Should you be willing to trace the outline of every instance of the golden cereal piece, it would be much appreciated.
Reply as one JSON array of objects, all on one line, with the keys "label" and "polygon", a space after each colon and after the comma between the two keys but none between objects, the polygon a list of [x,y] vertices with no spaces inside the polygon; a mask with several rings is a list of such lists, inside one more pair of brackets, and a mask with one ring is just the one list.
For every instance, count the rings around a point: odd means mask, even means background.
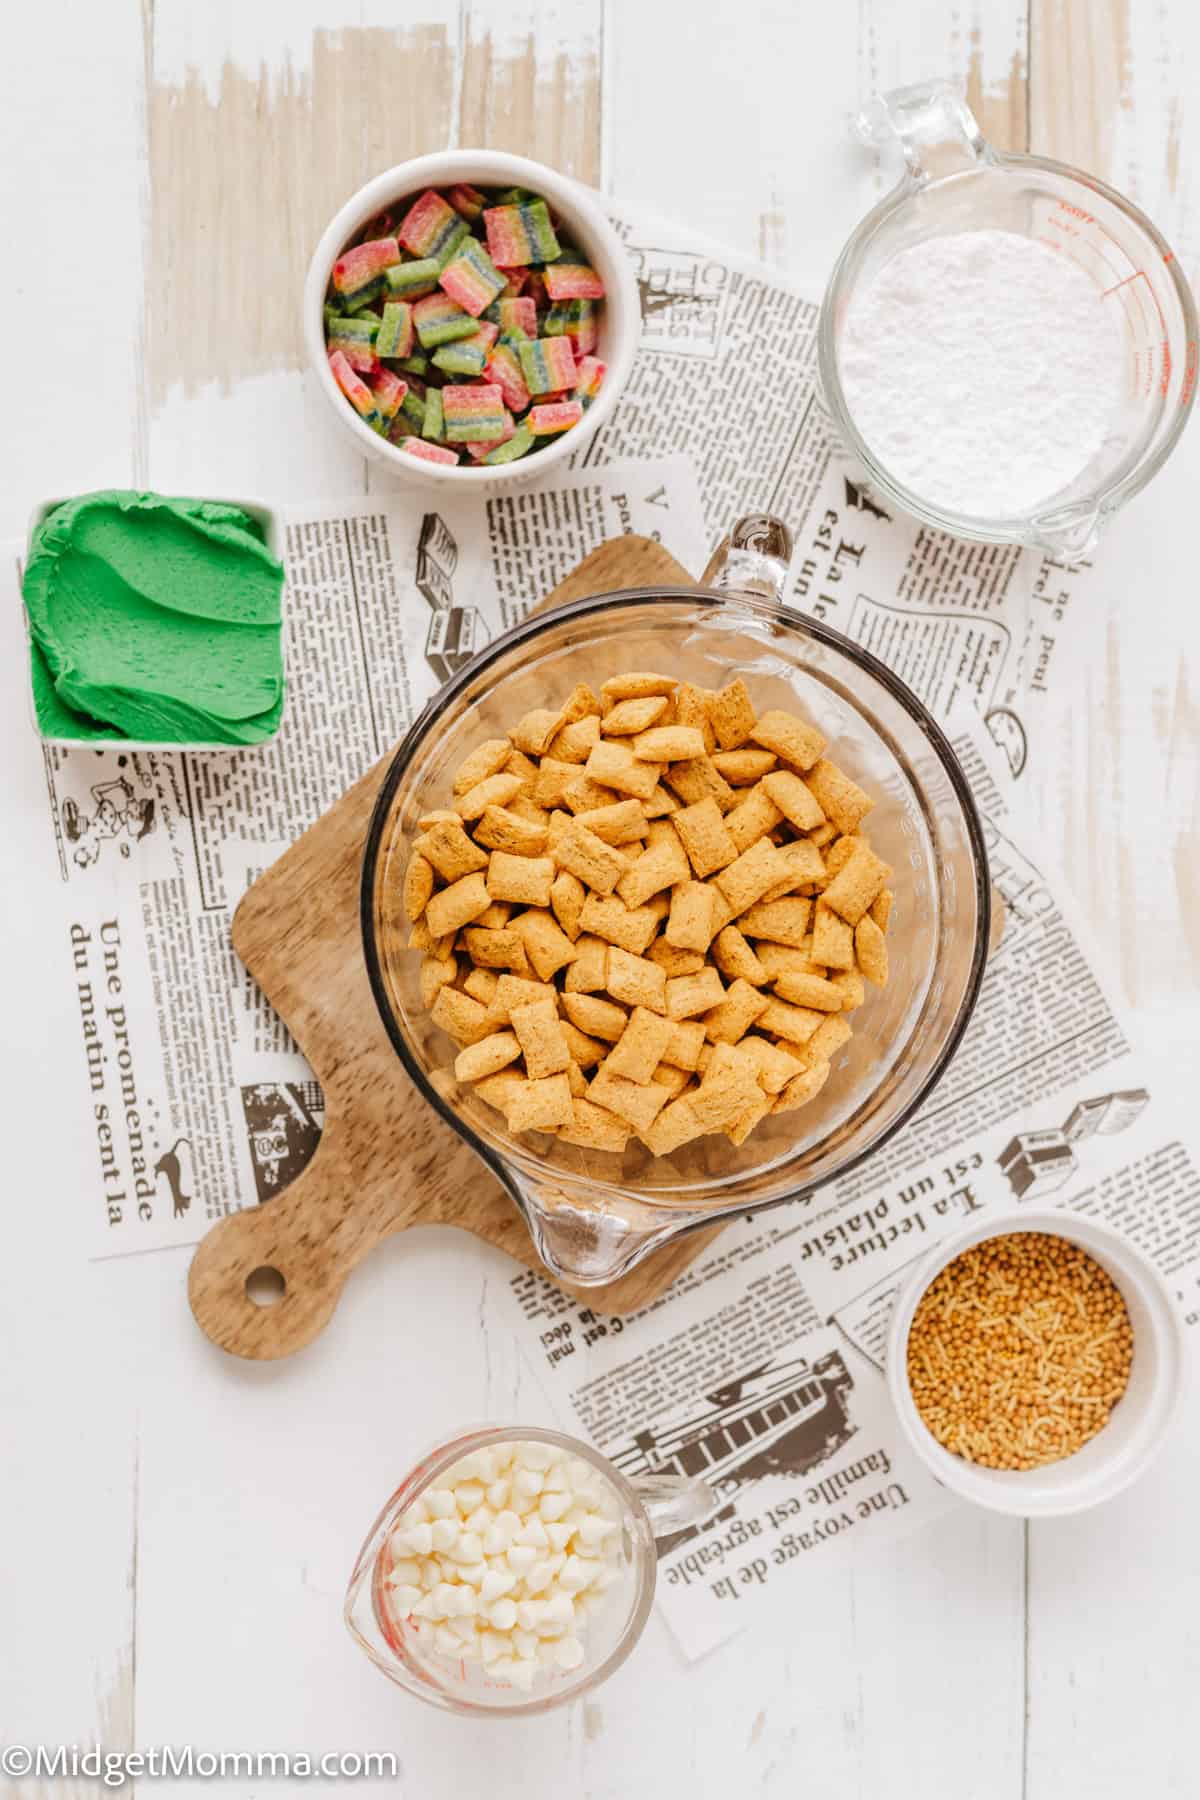
[{"label": "golden cereal piece", "polygon": [[414,850],[426,859],[447,882],[455,882],[463,876],[487,868],[487,854],[476,847],[465,831],[461,819],[456,817],[452,822],[440,821],[415,843]]},{"label": "golden cereal piece", "polygon": [[575,815],[576,821],[612,847],[616,847],[644,839],[648,830],[648,817],[642,808],[650,802],[639,802],[635,797],[617,801],[603,789],[607,802],[594,809],[580,812]]},{"label": "golden cereal piece", "polygon": [[677,1097],[690,1086],[691,1077],[687,1071],[663,1061],[654,1071],[651,1078],[654,1082],[665,1087],[672,1099]]},{"label": "golden cereal piece", "polygon": [[503,1031],[489,1035],[462,1049],[455,1060],[454,1071],[456,1079],[463,1083],[475,1082],[494,1074],[517,1060],[521,1054],[521,1046],[513,1032]]},{"label": "golden cereal piece", "polygon": [[795,1109],[810,1102],[825,1084],[830,1072],[830,1064],[826,1061],[820,1061],[795,1076],[782,1091],[774,1103],[773,1112],[780,1113]]},{"label": "golden cereal piece", "polygon": [[820,850],[806,837],[778,846],[780,855],[786,865],[787,873],[763,898],[768,902],[805,888],[819,885],[825,879],[825,867]]},{"label": "golden cereal piece", "polygon": [[612,790],[591,779],[581,767],[576,779],[566,790],[564,796],[567,806],[574,816],[616,804]]},{"label": "golden cereal piece", "polygon": [[474,928],[493,930],[503,929],[507,925],[514,909],[508,902],[494,901],[488,908],[474,923]]},{"label": "golden cereal piece", "polygon": [[736,791],[723,779],[708,756],[669,765],[664,778],[667,785],[686,806],[694,805],[708,798],[714,799],[722,813],[730,811],[737,803]]},{"label": "golden cereal piece", "polygon": [[638,1083],[650,1082],[663,1058],[664,1051],[671,1040],[674,1029],[673,1023],[656,1012],[636,1004],[622,1036],[607,1058],[605,1066],[610,1073]]},{"label": "golden cereal piece", "polygon": [[869,915],[863,915],[855,929],[855,949],[859,966],[864,976],[876,986],[882,988],[888,983],[888,951],[885,935]]},{"label": "golden cereal piece", "polygon": [[473,1092],[491,1107],[506,1114],[516,1095],[526,1084],[526,1076],[510,1066],[495,1074],[487,1077],[474,1084]]},{"label": "golden cereal piece", "polygon": [[889,866],[878,857],[865,842],[859,842],[846,863],[824,890],[822,897],[823,905],[837,914],[852,926],[856,926],[873,901],[882,890],[891,872]]},{"label": "golden cereal piece", "polygon": [[575,959],[576,951],[571,941],[561,930],[548,910],[532,908],[513,919],[512,928],[521,934],[527,954],[537,976],[543,981],[549,981],[557,971]]},{"label": "golden cereal piece", "polygon": [[812,831],[808,834],[809,840],[819,848],[823,848],[837,837],[837,827],[828,820],[823,824]]},{"label": "golden cereal piece", "polygon": [[682,808],[672,816],[671,823],[678,835],[697,878],[702,879],[733,864],[738,854],[737,848],[727,829],[717,801],[710,795]]},{"label": "golden cereal piece", "polygon": [[515,1091],[506,1114],[509,1129],[515,1133],[530,1130],[553,1130],[574,1125],[574,1101],[566,1074],[556,1074],[540,1080],[527,1080],[521,1088]]},{"label": "golden cereal piece", "polygon": [[509,732],[509,737],[514,747],[532,757],[539,757],[543,755],[563,722],[561,711],[551,711],[547,709],[534,709],[523,717]]},{"label": "golden cereal piece", "polygon": [[576,959],[566,970],[564,985],[566,992],[592,993],[601,991],[606,987],[608,945],[600,938],[592,934],[584,933],[575,939]]},{"label": "golden cereal piece", "polygon": [[425,909],[424,920],[435,939],[456,932],[471,922],[487,909],[492,899],[482,874],[473,872],[432,895]]},{"label": "golden cereal piece", "polygon": [[565,1070],[573,1100],[585,1097],[587,1092],[588,1084],[581,1067],[572,1059]]},{"label": "golden cereal piece", "polygon": [[405,912],[410,922],[414,922],[423,914],[426,904],[434,890],[434,872],[431,863],[422,855],[414,851],[409,859],[404,878],[402,896]]},{"label": "golden cereal piece", "polygon": [[426,1010],[431,1010],[439,990],[442,986],[453,983],[457,975],[457,963],[453,954],[443,959],[426,954],[422,959],[419,972],[419,982],[421,1001]]},{"label": "golden cereal piece", "polygon": [[754,1033],[750,1033],[741,1040],[738,1049],[754,1060],[759,1084],[767,1094],[773,1096],[781,1092],[788,1082],[804,1070],[805,1065],[785,1049]]},{"label": "golden cereal piece", "polygon": [[649,798],[638,802],[644,817],[649,821],[666,817],[677,812],[680,808],[680,803],[677,797],[659,783]]},{"label": "golden cereal piece", "polygon": [[447,824],[461,826],[461,818],[456,812],[445,809],[436,809],[428,813],[421,815],[417,821],[419,829],[423,832],[430,831],[439,824]]},{"label": "golden cereal piece", "polygon": [[648,799],[656,787],[662,770],[658,764],[637,761],[627,744],[601,739],[593,749],[584,768],[589,781],[639,799]]},{"label": "golden cereal piece", "polygon": [[706,754],[711,755],[717,748],[717,742],[709,714],[709,703],[714,697],[713,691],[690,683],[681,683],[676,690],[675,701],[675,722],[700,730],[705,740]]},{"label": "golden cereal piece", "polygon": [[830,980],[805,973],[788,972],[778,978],[774,991],[779,998],[789,1003],[829,1013],[844,1011],[844,993]]},{"label": "golden cereal piece", "polygon": [[667,944],[678,949],[702,952],[707,950],[712,937],[713,890],[704,882],[685,879],[673,886],[670,911],[664,934]]},{"label": "golden cereal piece", "polygon": [[863,1004],[865,999],[865,989],[862,975],[856,970],[840,971],[829,977],[830,983],[838,990],[842,997],[842,1011],[855,1010]]},{"label": "golden cereal piece", "polygon": [[705,966],[706,959],[703,952],[690,951],[674,947],[664,937],[655,939],[646,952],[647,957],[663,969],[668,977],[682,976],[697,972]]},{"label": "golden cereal piece", "polygon": [[806,1048],[806,1056],[812,1066],[829,1062],[833,1056],[852,1035],[851,1025],[843,1015],[827,1015],[817,1031],[808,1041]]},{"label": "golden cereal piece", "polygon": [[865,841],[856,835],[843,835],[827,847],[824,853],[826,873],[830,879],[840,871],[850,859],[859,845]]},{"label": "golden cereal piece", "polygon": [[874,800],[867,794],[838,766],[822,757],[815,764],[806,777],[808,785],[828,819],[842,834],[853,834],[874,805]]},{"label": "golden cereal piece", "polygon": [[649,843],[636,862],[616,883],[616,892],[629,908],[641,907],[654,896],[688,879],[690,872],[688,858],[672,823],[663,821],[664,835]]},{"label": "golden cereal piece", "polygon": [[576,817],[554,845],[553,859],[557,866],[568,871],[588,887],[602,895],[610,893],[626,872],[626,861],[619,852]]},{"label": "golden cereal piece", "polygon": [[636,759],[661,764],[702,758],[706,752],[703,734],[695,728],[677,725],[665,725],[641,731],[633,738],[632,749]]},{"label": "golden cereal piece", "polygon": [[777,770],[764,777],[763,785],[782,814],[799,831],[806,833],[815,830],[825,822],[825,815],[813,791],[800,776],[789,770]]},{"label": "golden cereal piece", "polygon": [[756,716],[745,682],[739,677],[711,696],[708,701],[708,715],[721,750],[728,752],[740,749],[748,741],[756,721]]},{"label": "golden cereal piece", "polygon": [[476,926],[467,928],[464,934],[464,948],[474,963],[483,969],[511,971],[519,975],[528,974],[529,964],[523,940],[519,933],[511,928],[491,929]]},{"label": "golden cereal piece", "polygon": [[546,754],[542,759],[533,782],[530,796],[534,803],[548,810],[564,804],[566,792],[579,777],[579,765],[569,761],[561,761]]},{"label": "golden cereal piece", "polygon": [[690,1073],[696,1072],[700,1065],[700,1059],[707,1043],[703,1024],[698,1020],[672,1020],[673,1031],[660,1060],[665,1063]]},{"label": "golden cereal piece", "polygon": [[513,748],[503,768],[503,773],[514,774],[521,779],[523,786],[522,792],[527,791],[537,773],[537,764],[521,750]]},{"label": "golden cereal piece", "polygon": [[548,746],[548,755],[560,761],[575,764],[585,763],[592,748],[600,738],[600,717],[595,714],[590,714],[563,727]]},{"label": "golden cereal piece", "polygon": [[713,1042],[738,1043],[769,1005],[769,997],[740,978],[731,985],[720,1004],[704,1015],[703,1023],[707,1037]]},{"label": "golden cereal piece", "polygon": [[636,671],[608,679],[601,686],[601,706],[628,698],[640,698],[658,696],[670,697],[674,692],[676,684],[674,678],[652,672]]},{"label": "golden cereal piece", "polygon": [[753,1058],[745,1057],[736,1046],[718,1042],[714,1048],[712,1056],[699,1088],[686,1097],[693,1113],[705,1132],[721,1129],[757,1103],[762,1095]]},{"label": "golden cereal piece", "polygon": [[852,928],[822,901],[818,901],[813,914],[812,961],[835,970],[852,970],[855,965],[853,934]]},{"label": "golden cereal piece", "polygon": [[485,1007],[460,990],[445,984],[439,989],[431,1010],[431,1020],[461,1046],[473,1045],[491,1032],[491,1020]]},{"label": "golden cereal piece", "polygon": [[500,974],[490,1006],[495,1016],[503,1023],[509,1023],[513,1011],[522,1006],[548,998],[556,999],[556,990],[550,982],[536,981],[510,973]]},{"label": "golden cereal piece", "polygon": [[750,733],[755,743],[774,752],[780,760],[802,770],[808,770],[816,763],[825,747],[826,739],[817,729],[795,715],[786,711],[776,709],[763,714],[754,725]]},{"label": "golden cereal piece", "polygon": [[580,918],[586,894],[584,883],[575,875],[562,868],[551,885],[550,894],[551,908],[559,925],[571,941],[575,942],[581,933]]},{"label": "golden cereal piece", "polygon": [[724,1127],[726,1137],[736,1146],[740,1146],[766,1115],[773,1111],[774,1103],[771,1097],[764,1093],[743,1112]]},{"label": "golden cereal piece", "polygon": [[740,854],[733,863],[719,871],[714,879],[731,907],[735,917],[743,913],[783,877],[787,866],[778,848],[763,837]]},{"label": "golden cereal piece", "polygon": [[666,1088],[649,1080],[644,1084],[632,1081],[610,1070],[607,1060],[597,1071],[590,1082],[587,1098],[625,1121],[639,1132],[648,1129],[670,1098]]},{"label": "golden cereal piece", "polygon": [[[538,857],[544,855],[547,847],[548,829],[546,824],[531,820],[509,809],[488,805],[481,817],[473,833],[476,844],[515,855]],[[516,804],[522,801],[519,795]]]},{"label": "golden cereal piece", "polygon": [[629,909],[617,895],[601,896],[588,893],[581,915],[581,929],[636,955],[644,954],[655,937],[659,920],[656,913],[646,906]]},{"label": "golden cereal piece", "polygon": [[593,1102],[585,1096],[574,1097],[574,1115],[572,1124],[561,1128],[559,1133],[560,1141],[585,1148],[604,1151],[618,1152],[623,1151],[632,1133],[630,1125],[611,1112]]},{"label": "golden cereal piece", "polygon": [[802,947],[807,936],[812,908],[809,899],[792,896],[773,900],[762,900],[749,908],[739,917],[739,928],[749,939],[768,940],[798,949]]},{"label": "golden cereal piece", "polygon": [[740,853],[775,829],[783,816],[763,784],[758,784],[725,816],[725,826]]},{"label": "golden cereal piece", "polygon": [[761,940],[754,946],[760,963],[766,973],[768,982],[772,983],[786,972],[814,974],[824,977],[827,972],[825,965],[817,963],[811,954],[812,946],[810,938],[806,938],[801,946],[793,948],[768,940]]},{"label": "golden cereal piece", "polygon": [[476,747],[459,766],[453,778],[453,792],[457,795],[464,794],[489,777],[502,771],[509,759],[512,749],[510,741],[506,738],[488,740]]},{"label": "golden cereal piece", "polygon": [[526,793],[522,791],[509,804],[508,811],[528,823],[542,829],[548,836],[550,812],[530,799]]},{"label": "golden cereal piece", "polygon": [[884,889],[875,899],[868,910],[870,916],[882,932],[887,931],[894,899],[894,893],[889,889]]},{"label": "golden cereal piece", "polygon": [[617,1042],[625,1030],[628,1016],[624,1008],[598,996],[581,994],[564,993],[561,997],[561,1006],[568,1020],[586,1035],[613,1043]]},{"label": "golden cereal piece", "polygon": [[561,710],[559,717],[563,727],[578,722],[589,715],[598,715],[601,710],[601,703],[587,684],[578,684],[572,691]]},{"label": "golden cereal piece", "polygon": [[505,807],[519,795],[523,785],[520,776],[505,773],[490,776],[460,796],[455,803],[463,820],[470,821],[480,818],[489,806]]},{"label": "golden cereal piece", "polygon": [[642,733],[655,724],[667,710],[668,700],[662,696],[621,699],[604,715],[600,725],[604,736],[631,736]]},{"label": "golden cereal piece", "polygon": [[530,1080],[537,1080],[566,1070],[572,1059],[559,1022],[556,999],[547,998],[512,1010],[511,1025],[525,1062],[525,1072]]},{"label": "golden cereal piece", "polygon": [[499,978],[494,971],[484,968],[473,968],[463,981],[463,990],[486,1007],[490,1008],[496,993]]},{"label": "golden cereal piece", "polygon": [[608,1047],[605,1042],[582,1031],[567,1018],[559,1021],[572,1061],[583,1070],[598,1064],[607,1053]]},{"label": "golden cereal piece", "polygon": [[550,890],[556,871],[553,859],[549,857],[535,858],[495,850],[491,855],[487,875],[487,890],[491,900],[512,902],[523,906],[544,907],[549,906]]},{"label": "golden cereal piece", "polygon": [[648,1130],[638,1133],[642,1140],[655,1157],[666,1156],[704,1134],[708,1128],[698,1120],[690,1105],[691,1094],[684,1094],[669,1104],[658,1116]]},{"label": "golden cereal piece", "polygon": [[757,1022],[761,1030],[766,1031],[791,1043],[806,1044],[831,1015],[812,1009],[793,1006],[776,999],[771,999]]},{"label": "golden cereal piece", "polygon": [[607,993],[622,1005],[645,1008],[656,1013],[663,1012],[666,1002],[667,978],[664,971],[655,963],[615,946],[609,949],[607,973]]},{"label": "golden cereal piece", "polygon": [[711,965],[707,965],[695,974],[666,979],[665,999],[667,1016],[674,1020],[684,1020],[710,1011],[724,1000],[725,990],[718,973]]},{"label": "golden cereal piece", "polygon": [[756,986],[766,985],[768,980],[767,972],[759,956],[737,925],[727,925],[718,932],[712,947],[713,958],[720,972],[732,980],[742,979]]},{"label": "golden cereal piece", "polygon": [[726,782],[735,787],[756,784],[775,768],[777,760],[773,752],[752,747],[735,750],[714,752],[711,759],[714,766]]}]

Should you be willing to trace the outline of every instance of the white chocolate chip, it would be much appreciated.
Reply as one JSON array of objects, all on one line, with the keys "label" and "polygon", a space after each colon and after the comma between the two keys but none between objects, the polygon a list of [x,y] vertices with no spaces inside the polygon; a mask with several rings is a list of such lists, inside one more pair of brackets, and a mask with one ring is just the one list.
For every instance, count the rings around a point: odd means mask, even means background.
[{"label": "white chocolate chip", "polygon": [[515,1575],[524,1575],[537,1562],[537,1551],[533,1546],[514,1544],[508,1548],[505,1558],[508,1566]]},{"label": "white chocolate chip", "polygon": [[392,1605],[397,1615],[402,1616],[412,1611],[423,1597],[423,1590],[415,1585],[399,1584],[392,1587],[391,1592]]},{"label": "white chocolate chip", "polygon": [[507,1475],[496,1479],[486,1489],[486,1499],[489,1506],[498,1511],[507,1506],[509,1501],[511,1490],[511,1477]]},{"label": "white chocolate chip", "polygon": [[525,1521],[516,1534],[514,1540],[517,1544],[533,1546],[538,1549],[545,1549],[549,1542],[546,1526],[536,1514]]},{"label": "white chocolate chip", "polygon": [[555,1460],[555,1453],[552,1446],[536,1440],[527,1440],[520,1443],[514,1453],[514,1462],[517,1466],[531,1470],[546,1471]]},{"label": "white chocolate chip", "polygon": [[448,1488],[438,1487],[427,1491],[424,1497],[431,1518],[453,1518],[457,1511],[454,1492]]},{"label": "white chocolate chip", "polygon": [[570,1496],[559,1493],[542,1493],[538,1501],[538,1512],[541,1519],[546,1522],[561,1520],[570,1508]]},{"label": "white chocolate chip", "polygon": [[511,1592],[516,1584],[516,1575],[498,1568],[489,1568],[482,1581],[479,1592],[480,1602],[485,1605]]},{"label": "white chocolate chip", "polygon": [[457,1519],[449,1517],[437,1517],[432,1526],[432,1546],[435,1552],[447,1552],[459,1540],[461,1528]]},{"label": "white chocolate chip", "polygon": [[535,1498],[542,1492],[544,1483],[542,1474],[536,1470],[520,1467],[515,1471],[512,1481],[512,1488],[514,1503]]},{"label": "white chocolate chip", "polygon": [[418,1561],[414,1559],[402,1559],[394,1562],[388,1578],[391,1585],[419,1585],[420,1579],[420,1566]]},{"label": "white chocolate chip", "polygon": [[484,1553],[483,1544],[478,1534],[471,1532],[462,1532],[455,1543],[448,1552],[457,1563],[474,1563],[480,1560]]},{"label": "white chocolate chip", "polygon": [[482,1504],[485,1496],[484,1486],[479,1481],[463,1481],[453,1492],[458,1511],[464,1516]]},{"label": "white chocolate chip", "polygon": [[517,1605],[511,1598],[501,1597],[492,1604],[488,1614],[494,1628],[509,1633],[517,1621]]},{"label": "white chocolate chip", "polygon": [[404,1551],[427,1555],[432,1550],[432,1529],[429,1521],[420,1521],[394,1534],[392,1541],[394,1548]]},{"label": "white chocolate chip", "polygon": [[564,1550],[573,1534],[573,1528],[570,1524],[563,1522],[552,1522],[545,1527],[548,1544],[555,1552]]},{"label": "white chocolate chip", "polygon": [[558,1642],[556,1659],[559,1667],[567,1671],[577,1668],[583,1663],[585,1654],[582,1644],[573,1636],[566,1636]]}]

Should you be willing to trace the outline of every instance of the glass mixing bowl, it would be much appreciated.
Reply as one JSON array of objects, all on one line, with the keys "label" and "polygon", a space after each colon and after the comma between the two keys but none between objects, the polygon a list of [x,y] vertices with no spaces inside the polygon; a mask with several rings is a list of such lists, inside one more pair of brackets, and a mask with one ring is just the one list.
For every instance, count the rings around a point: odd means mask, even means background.
[{"label": "glass mixing bowl", "polygon": [[[623,590],[566,605],[525,622],[496,640],[440,691],[410,728],[385,777],[368,834],[361,887],[361,920],[368,973],[386,1030],[406,1070],[438,1112],[475,1149],[513,1197],[549,1270],[578,1287],[606,1284],[682,1231],[798,1198],[858,1163],[907,1121],[940,1077],[971,1016],[986,960],[990,922],[987,862],[980,822],[965,778],[947,741],[922,704],[883,664],[836,632],[780,606],[790,544],[779,522],[760,515],[739,522],[706,571],[704,587]],[[621,1154],[574,1148],[547,1134],[509,1135],[502,1116],[454,1078],[455,1044],[431,1022],[418,993],[420,955],[408,948],[400,885],[422,813],[452,805],[452,773],[477,742],[501,735],[530,709],[632,669],[657,669],[712,689],[742,675],[758,710],[791,707],[813,721],[829,740],[829,755],[878,800],[869,822],[872,845],[894,870],[889,985],[870,993],[820,1095],[803,1109],[767,1117],[740,1147],[711,1135],[658,1159],[634,1141]]]}]

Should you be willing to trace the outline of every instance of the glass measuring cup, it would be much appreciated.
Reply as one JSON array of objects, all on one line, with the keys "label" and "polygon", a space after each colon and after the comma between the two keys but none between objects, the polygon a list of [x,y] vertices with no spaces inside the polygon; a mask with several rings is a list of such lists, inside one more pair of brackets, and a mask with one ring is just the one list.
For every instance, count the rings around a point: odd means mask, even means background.
[{"label": "glass measuring cup", "polygon": [[[655,1541],[699,1523],[715,1509],[719,1498],[704,1481],[666,1475],[627,1479],[609,1460],[581,1441],[549,1429],[508,1425],[465,1430],[426,1454],[385,1504],[357,1558],[345,1600],[344,1617],[352,1636],[379,1670],[407,1692],[448,1711],[475,1716],[531,1716],[579,1697],[607,1679],[628,1658],[643,1630],[654,1599],[657,1562]],[[576,1669],[546,1669],[527,1692],[477,1658],[456,1657],[425,1647],[431,1633],[418,1619],[401,1617],[390,1597],[392,1563],[409,1552],[393,1550],[392,1538],[403,1513],[466,1457],[514,1442],[545,1444],[551,1451],[583,1460],[603,1480],[606,1509],[617,1525],[611,1583],[590,1604],[580,1627],[585,1658]]]},{"label": "glass measuring cup", "polygon": [[[1090,551],[1105,520],[1143,487],[1170,454],[1189,416],[1195,395],[1198,329],[1196,304],[1171,250],[1151,222],[1131,202],[1094,177],[1046,158],[997,151],[984,138],[963,99],[947,83],[933,82],[894,91],[875,100],[857,123],[866,142],[902,152],[905,168],[900,183],[859,223],[834,267],[823,302],[819,331],[819,367],[826,403],[844,441],[868,471],[879,492],[927,523],[964,538],[1040,546],[1065,562],[1076,562]],[[1030,237],[1071,259],[1095,285],[1102,301],[1117,312],[1126,357],[1120,403],[1103,444],[1071,483],[1024,516],[986,518],[945,511],[899,482],[877,458],[856,427],[841,381],[838,347],[854,293],[898,253],[934,236],[979,229],[1001,230]]]},{"label": "glass measuring cup", "polygon": [[[838,633],[783,606],[791,545],[785,527],[764,514],[739,520],[705,573],[703,587],[624,589],[532,616],[493,642],[444,687],[410,728],[385,776],[368,833],[361,886],[361,919],[367,971],[385,1029],[406,1071],[443,1119],[469,1142],[518,1205],[542,1261],[555,1275],[581,1288],[614,1282],[661,1245],[690,1229],[796,1199],[854,1166],[903,1126],[940,1077],[969,1021],[984,968],[990,927],[990,898],[982,828],[967,784],[946,737],[917,698],[874,656]],[[895,903],[889,984],[855,1014],[855,1027],[817,1098],[801,1110],[769,1115],[739,1147],[720,1134],[655,1158],[636,1140],[622,1152],[588,1150],[541,1133],[509,1134],[503,1116],[454,1075],[455,1044],[430,1020],[401,902],[402,879],[423,815],[453,804],[453,772],[479,741],[500,736],[529,710],[631,669],[662,669],[704,688],[722,688],[736,673],[745,679],[759,712],[778,707],[802,712],[828,739],[828,755],[878,799],[869,824],[872,844],[892,868]]]}]

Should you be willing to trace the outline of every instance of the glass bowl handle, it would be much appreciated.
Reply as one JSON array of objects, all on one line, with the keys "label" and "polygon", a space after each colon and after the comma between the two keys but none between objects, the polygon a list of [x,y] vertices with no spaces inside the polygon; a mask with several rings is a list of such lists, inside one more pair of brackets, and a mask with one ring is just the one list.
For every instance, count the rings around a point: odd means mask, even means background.
[{"label": "glass bowl handle", "polygon": [[720,1495],[710,1484],[698,1478],[662,1473],[627,1478],[645,1511],[653,1536],[662,1539],[707,1520],[720,1504]]},{"label": "glass bowl handle", "polygon": [[742,516],[715,549],[701,577],[700,586],[721,592],[738,593],[782,606],[793,545],[790,531],[782,521],[770,514],[755,513]]},{"label": "glass bowl handle", "polygon": [[907,183],[920,185],[973,167],[994,166],[999,160],[960,93],[946,80],[933,80],[877,94],[854,122],[861,140],[880,150],[899,150],[904,159]]}]

